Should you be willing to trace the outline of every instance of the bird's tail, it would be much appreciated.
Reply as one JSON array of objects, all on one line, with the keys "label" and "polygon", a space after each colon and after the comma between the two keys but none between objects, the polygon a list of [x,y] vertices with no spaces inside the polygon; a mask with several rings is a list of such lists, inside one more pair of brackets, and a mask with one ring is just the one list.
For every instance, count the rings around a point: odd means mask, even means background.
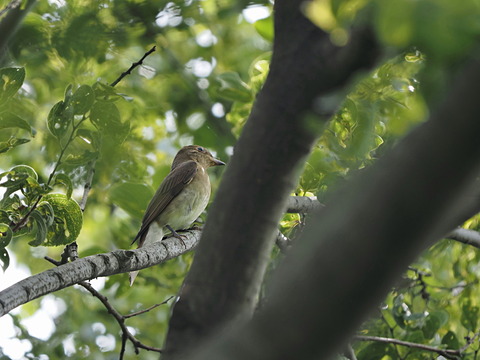
[{"label": "bird's tail", "polygon": [[139,272],[140,271],[131,271],[133,272],[129,272],[129,278],[130,286],[132,286]]},{"label": "bird's tail", "polygon": [[[161,241],[164,233],[163,228],[159,227],[156,223],[152,223],[149,228],[145,232],[140,231],[134,241],[139,237],[138,248],[139,248],[156,241]],[[130,286],[132,286],[139,272],[140,271],[133,271],[129,272],[129,276]]]}]

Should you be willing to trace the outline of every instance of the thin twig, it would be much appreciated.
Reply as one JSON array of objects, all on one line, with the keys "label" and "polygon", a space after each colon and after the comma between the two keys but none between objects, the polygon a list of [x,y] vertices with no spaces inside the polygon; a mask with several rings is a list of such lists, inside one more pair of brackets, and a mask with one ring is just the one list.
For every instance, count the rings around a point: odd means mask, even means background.
[{"label": "thin twig", "polygon": [[448,359],[458,359],[462,353],[471,343],[467,343],[467,345],[458,350],[448,349],[441,349],[427,345],[410,342],[389,338],[373,336],[369,336],[357,335],[352,339],[359,341],[369,341],[387,343],[403,346],[411,348],[415,348],[427,351],[436,353],[443,356]]},{"label": "thin twig", "polygon": [[134,346],[135,352],[138,356],[139,352],[139,348],[147,350],[161,353],[163,351],[162,349],[145,345],[140,341],[133,336],[128,329],[125,323],[125,316],[122,315],[109,303],[108,298],[103,295],[93,288],[93,286],[87,282],[83,281],[79,283],[79,284],[92,294],[95,297],[99,299],[106,308],[110,314],[114,317],[117,322],[122,330],[123,336],[127,338],[131,341]]},{"label": "thin twig", "polygon": [[153,46],[149,51],[144,54],[142,58],[138,61],[133,63],[132,64],[128,70],[124,72],[113,82],[109,85],[112,87],[116,86],[124,77],[130,74],[137,67],[143,64],[143,60],[148,56],[155,51],[156,51],[156,46]]},{"label": "thin twig", "polygon": [[[125,351],[126,340],[130,340],[134,346],[134,350],[137,355],[139,354],[139,349],[143,349],[161,353],[163,350],[159,348],[149,346],[144,344],[132,335],[125,323],[125,320],[134,316],[143,314],[157,307],[166,303],[174,297],[172,296],[167,299],[160,304],[156,304],[144,310],[127,315],[123,315],[116,310],[110,303],[107,297],[98,292],[91,284],[85,281],[82,281],[78,283],[94,296],[100,300],[110,314],[112,315],[119,325],[122,331],[122,345],[120,353],[120,360],[123,359]],[[44,259],[57,266],[63,265],[61,264],[63,263],[47,256]]]},{"label": "thin twig", "polygon": [[146,309],[140,311],[125,315],[122,316],[126,319],[136,316],[137,316],[150,311],[157,307],[165,304],[173,298],[174,298],[174,296],[170,296],[170,297],[163,301],[162,303],[156,304]]}]

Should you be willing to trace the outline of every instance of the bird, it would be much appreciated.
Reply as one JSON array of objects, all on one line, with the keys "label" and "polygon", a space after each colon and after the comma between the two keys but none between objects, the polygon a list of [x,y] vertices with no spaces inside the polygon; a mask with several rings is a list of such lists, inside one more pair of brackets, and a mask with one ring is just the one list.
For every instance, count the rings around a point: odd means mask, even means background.
[{"label": "bird", "polygon": [[[146,209],[140,229],[133,241],[132,246],[138,239],[138,249],[149,243],[162,240],[164,233],[168,230],[185,245],[181,236],[176,231],[186,229],[194,222],[205,209],[209,201],[211,190],[210,180],[206,170],[210,167],[225,165],[223,161],[216,158],[204,147],[196,145],[189,145],[181,148],[176,155],[172,163],[170,172],[163,180]],[[139,271],[129,272],[130,285],[131,287]]]}]

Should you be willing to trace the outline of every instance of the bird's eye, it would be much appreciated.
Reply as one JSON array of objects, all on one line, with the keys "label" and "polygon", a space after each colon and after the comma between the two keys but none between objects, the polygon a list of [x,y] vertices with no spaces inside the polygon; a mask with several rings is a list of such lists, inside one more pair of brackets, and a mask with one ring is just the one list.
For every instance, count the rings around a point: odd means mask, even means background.
[{"label": "bird's eye", "polygon": [[197,147],[197,150],[200,152],[204,152],[205,151],[203,147]]}]

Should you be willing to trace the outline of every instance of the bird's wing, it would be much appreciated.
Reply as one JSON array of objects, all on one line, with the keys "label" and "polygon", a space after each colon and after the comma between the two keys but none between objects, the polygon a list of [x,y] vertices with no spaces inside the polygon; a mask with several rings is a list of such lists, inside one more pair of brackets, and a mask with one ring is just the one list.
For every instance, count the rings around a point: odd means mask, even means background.
[{"label": "bird's wing", "polygon": [[133,241],[132,244],[140,237],[139,246],[143,244],[143,239],[147,232],[149,227],[152,223],[165,209],[168,205],[184,188],[187,185],[192,181],[197,171],[197,165],[195,161],[187,161],[182,163],[170,172],[160,185],[149,204],[145,212],[144,217],[142,220],[142,225],[137,235]]}]

